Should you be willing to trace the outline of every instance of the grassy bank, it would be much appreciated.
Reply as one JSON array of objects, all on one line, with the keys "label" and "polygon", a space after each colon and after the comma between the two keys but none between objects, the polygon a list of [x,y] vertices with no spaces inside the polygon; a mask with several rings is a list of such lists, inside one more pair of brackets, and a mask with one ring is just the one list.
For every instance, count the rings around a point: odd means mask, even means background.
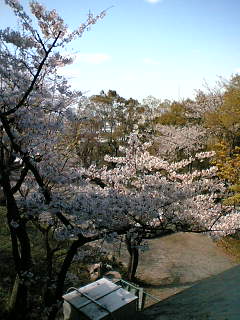
[{"label": "grassy bank", "polygon": [[15,272],[13,258],[12,259],[11,243],[7,224],[6,219],[6,212],[5,207],[0,207],[0,262],[1,260],[0,269],[0,318],[4,319],[4,316],[6,308],[6,304],[10,293],[10,289],[12,286]]},{"label": "grassy bank", "polygon": [[224,251],[226,253],[238,263],[240,263],[240,235],[238,234],[234,236],[228,236],[219,240],[217,243]]}]

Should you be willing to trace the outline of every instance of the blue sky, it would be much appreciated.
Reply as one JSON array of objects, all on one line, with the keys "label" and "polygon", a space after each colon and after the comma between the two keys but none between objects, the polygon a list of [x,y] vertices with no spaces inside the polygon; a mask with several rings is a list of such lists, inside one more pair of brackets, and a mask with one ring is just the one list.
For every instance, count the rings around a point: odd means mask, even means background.
[{"label": "blue sky", "polygon": [[[126,98],[132,97],[140,100],[150,95],[163,99],[175,99],[193,97],[196,89],[202,88],[205,80],[212,87],[220,76],[228,78],[240,70],[240,21],[239,17],[240,7],[240,0],[106,0],[44,0],[40,2],[50,9],[55,8],[72,29],[84,20],[89,9],[94,13],[98,13],[102,10],[110,7],[105,18],[99,22],[79,40],[70,46],[77,54],[77,58],[74,64],[61,72],[68,75],[73,86],[90,95],[98,93],[102,90],[115,90],[121,95]],[[13,17],[4,4],[4,0],[0,0],[0,28],[13,23]],[[27,7],[28,0],[22,0],[21,4]]]}]

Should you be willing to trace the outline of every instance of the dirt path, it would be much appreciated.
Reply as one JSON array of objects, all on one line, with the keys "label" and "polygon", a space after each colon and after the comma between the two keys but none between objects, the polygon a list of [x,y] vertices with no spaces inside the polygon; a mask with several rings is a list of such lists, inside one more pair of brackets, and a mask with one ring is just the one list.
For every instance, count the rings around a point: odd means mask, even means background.
[{"label": "dirt path", "polygon": [[141,254],[137,277],[145,282],[151,293],[162,299],[164,299],[173,294],[185,289],[198,281],[220,273],[230,268],[236,264],[224,253],[222,249],[217,246],[209,237],[201,234],[178,233],[159,239],[154,239],[149,241],[150,250],[146,251],[142,254]]},{"label": "dirt path", "polygon": [[201,234],[179,233],[159,239],[154,239],[149,241],[150,250],[146,251],[141,254],[139,266],[137,273],[137,277],[145,283],[146,291],[152,294],[160,299],[164,299],[189,287],[201,280],[220,273],[236,265],[223,251],[207,236]]},{"label": "dirt path", "polygon": [[[141,256],[137,276],[144,284],[145,290],[155,296],[162,301],[145,310],[139,319],[179,320],[196,319],[231,320],[240,319],[240,312],[235,310],[238,317],[227,317],[229,301],[223,303],[224,298],[219,293],[223,291],[223,295],[230,294],[230,288],[226,285],[233,286],[234,281],[231,276],[236,268],[236,263],[219,247],[209,237],[199,234],[179,233],[160,239],[154,239],[149,241],[150,250],[144,252]],[[220,300],[222,307],[225,308],[226,314],[221,310],[216,317],[216,314],[211,317],[211,311],[214,306],[214,301]],[[232,284],[226,277],[226,282],[221,276],[226,270],[230,270],[228,275],[232,280]],[[215,275],[219,275],[219,280],[211,280],[216,278]],[[240,269],[238,272],[240,282]],[[199,316],[196,310],[200,312]],[[238,274],[236,270],[234,274]],[[221,290],[220,284],[223,286]],[[240,300],[240,292],[238,297]],[[221,314],[225,315],[223,318]],[[207,279],[203,281],[200,280]]]}]

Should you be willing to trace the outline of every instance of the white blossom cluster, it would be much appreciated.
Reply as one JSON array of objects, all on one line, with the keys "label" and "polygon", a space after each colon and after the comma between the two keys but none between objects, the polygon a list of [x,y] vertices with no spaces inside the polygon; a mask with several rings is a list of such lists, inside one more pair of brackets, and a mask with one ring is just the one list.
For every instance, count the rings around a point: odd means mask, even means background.
[{"label": "white blossom cluster", "polygon": [[156,129],[160,135],[155,139],[154,143],[158,146],[157,151],[158,155],[168,159],[174,158],[178,154],[187,157],[194,154],[200,150],[203,150],[207,143],[207,131],[200,125],[196,125],[179,127],[167,125],[158,125]]},{"label": "white blossom cluster", "polygon": [[203,91],[199,90],[194,100],[195,101],[188,101],[186,104],[186,115],[188,118],[199,119],[207,112],[211,112],[216,110],[218,107],[222,105],[223,101],[223,96],[221,92],[221,89],[217,90],[211,91],[210,92],[205,94]]},{"label": "white blossom cluster", "polygon": [[[126,156],[121,158],[107,157],[106,160],[117,163],[117,166],[113,169],[91,167],[84,173],[91,178],[96,177],[102,180],[108,186],[112,186],[103,189],[98,188],[102,195],[111,196],[111,200],[107,198],[110,208],[105,207],[103,201],[98,202],[98,195],[94,195],[95,199],[91,200],[96,204],[95,212],[99,212],[103,207],[105,212],[110,212],[106,216],[106,223],[111,221],[114,216],[114,212],[118,214],[119,221],[124,220],[125,223],[151,226],[157,219],[158,223],[163,229],[171,225],[177,225],[181,229],[210,232],[212,234],[228,234],[239,228],[239,224],[236,213],[232,208],[227,209],[221,205],[219,201],[225,190],[225,186],[216,177],[216,168],[212,167],[208,169],[200,170],[194,170],[193,172],[181,173],[181,169],[186,168],[191,162],[208,157],[215,155],[211,152],[196,154],[196,157],[177,163],[169,163],[160,158],[151,156],[148,152],[144,151],[144,148],[136,136],[130,139],[130,144]],[[229,226],[226,222],[229,216]],[[235,227],[231,221],[235,221]],[[114,200],[115,205],[111,204]]]}]

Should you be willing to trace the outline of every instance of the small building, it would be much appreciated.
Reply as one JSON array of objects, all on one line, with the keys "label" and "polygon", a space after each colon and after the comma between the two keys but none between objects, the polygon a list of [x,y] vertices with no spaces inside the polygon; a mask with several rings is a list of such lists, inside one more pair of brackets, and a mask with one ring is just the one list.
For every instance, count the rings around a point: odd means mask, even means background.
[{"label": "small building", "polygon": [[64,320],[114,320],[125,320],[135,316],[137,309],[137,303],[138,297],[127,291],[120,286],[105,278],[102,278],[96,281],[78,289],[76,288],[70,288],[72,291],[63,296],[64,302],[63,306]]}]

